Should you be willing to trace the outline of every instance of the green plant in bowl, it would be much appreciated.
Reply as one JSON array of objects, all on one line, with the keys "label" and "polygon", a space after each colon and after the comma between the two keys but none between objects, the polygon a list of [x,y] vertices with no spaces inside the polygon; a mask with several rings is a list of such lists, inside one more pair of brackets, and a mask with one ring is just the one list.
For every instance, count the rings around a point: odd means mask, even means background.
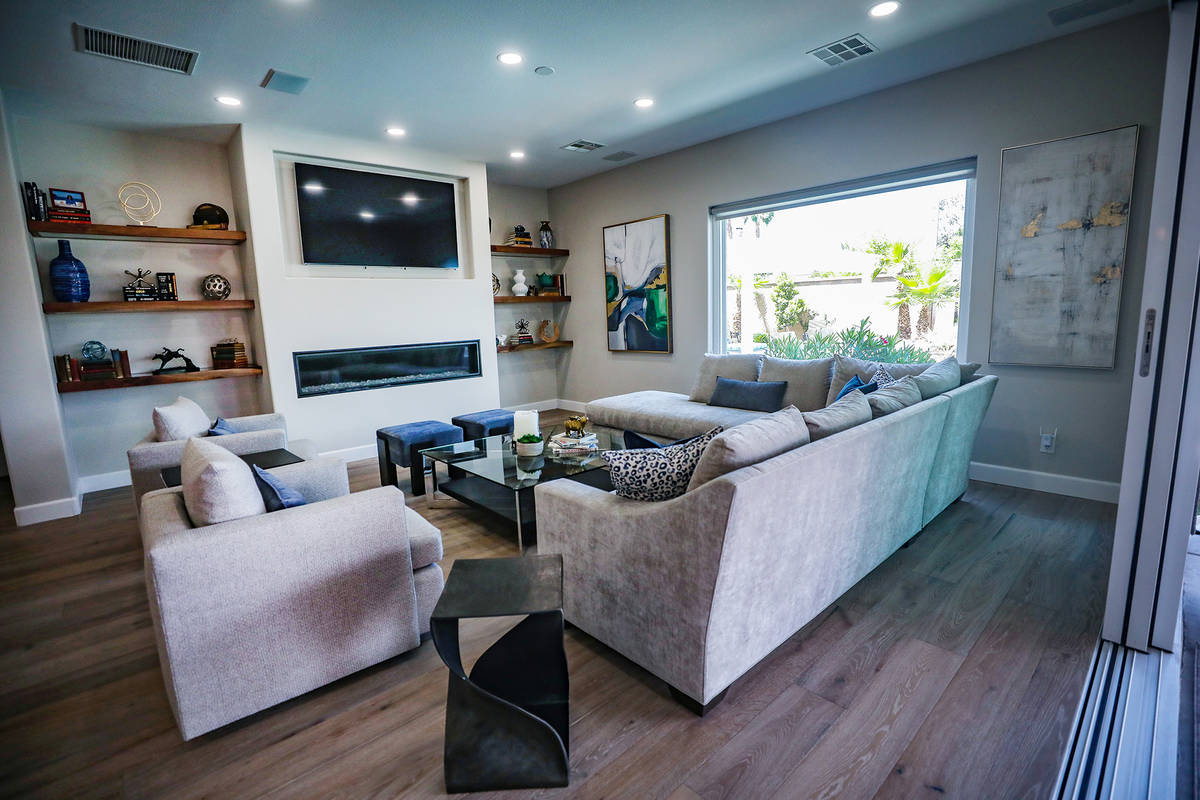
[{"label": "green plant in bowl", "polygon": [[541,435],[537,434],[525,434],[518,438],[516,441],[523,444],[534,444],[542,441]]}]

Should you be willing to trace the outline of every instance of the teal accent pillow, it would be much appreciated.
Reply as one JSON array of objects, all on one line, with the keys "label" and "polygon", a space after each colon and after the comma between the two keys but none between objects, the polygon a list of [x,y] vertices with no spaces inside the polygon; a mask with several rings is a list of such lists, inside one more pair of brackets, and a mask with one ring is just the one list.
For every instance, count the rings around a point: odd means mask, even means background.
[{"label": "teal accent pillow", "polygon": [[267,513],[287,508],[305,505],[307,502],[305,497],[298,491],[289,487],[276,477],[257,465],[252,465],[257,485],[263,500]]},{"label": "teal accent pillow", "polygon": [[878,382],[873,381],[869,383],[864,383],[858,375],[854,375],[844,386],[835,399],[835,402],[856,389],[861,390],[864,394],[868,394],[879,388]]},{"label": "teal accent pillow", "polygon": [[708,404],[712,406],[718,406],[766,412],[776,412],[782,408],[783,400],[788,385],[788,381],[747,381],[718,377],[716,381],[716,387]]}]

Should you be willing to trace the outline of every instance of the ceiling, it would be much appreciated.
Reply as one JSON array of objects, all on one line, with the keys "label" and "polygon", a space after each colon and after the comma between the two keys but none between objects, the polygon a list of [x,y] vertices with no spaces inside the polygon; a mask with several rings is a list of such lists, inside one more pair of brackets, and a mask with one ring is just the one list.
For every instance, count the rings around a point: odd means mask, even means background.
[{"label": "ceiling", "polygon": [[[226,142],[238,122],[264,122],[353,137],[386,139],[386,126],[403,126],[405,143],[486,162],[493,181],[529,186],[555,186],[621,165],[601,158],[620,149],[653,156],[1152,8],[1165,7],[1164,0],[1131,0],[1117,7],[1056,28],[1045,13],[1073,0],[905,0],[897,14],[876,20],[866,13],[875,0],[749,0],[739,3],[680,0],[609,0],[603,3],[556,0],[413,2],[409,0],[72,0],[2,0],[4,25],[0,33],[0,83],[12,113]],[[193,74],[186,76],[74,52],[72,22],[200,51]],[[865,35],[880,52],[833,68],[806,52],[856,32]],[[312,79],[301,95],[291,95],[259,88],[269,67]],[[566,152],[560,146],[579,137],[607,145],[591,154]],[[525,62],[510,68],[495,59],[503,49],[523,53]],[[213,102],[216,95],[237,95],[244,105],[233,109]],[[656,99],[651,109],[635,109],[633,100],[646,95]],[[556,68],[549,78],[533,74],[539,64]],[[521,162],[508,158],[512,149],[527,153]]]}]

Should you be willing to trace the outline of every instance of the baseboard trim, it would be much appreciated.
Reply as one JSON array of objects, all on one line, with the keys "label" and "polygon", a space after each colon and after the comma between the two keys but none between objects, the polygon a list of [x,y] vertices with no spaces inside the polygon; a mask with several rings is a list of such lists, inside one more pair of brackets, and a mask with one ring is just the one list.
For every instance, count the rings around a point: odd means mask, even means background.
[{"label": "baseboard trim", "polygon": [[1115,504],[1119,501],[1120,482],[1110,482],[972,461],[969,466],[969,477],[976,480]]},{"label": "baseboard trim", "polygon": [[520,404],[505,406],[507,410],[530,410],[541,411],[554,410],[559,408],[559,400],[552,398],[550,399]]},{"label": "baseboard trim", "polygon": [[377,458],[378,452],[376,445],[372,444],[320,452],[319,456],[337,458],[345,462]]},{"label": "baseboard trim", "polygon": [[13,512],[17,526],[25,526],[62,518],[75,516],[81,513],[82,507],[81,496],[78,495],[45,502],[15,507]]},{"label": "baseboard trim", "polygon": [[129,469],[105,473],[83,476],[78,479],[76,488],[79,495],[83,495],[88,493],[131,485],[131,478]]},{"label": "baseboard trim", "polygon": [[585,412],[586,403],[582,402],[569,400],[560,398],[555,401],[558,408],[579,413]]}]

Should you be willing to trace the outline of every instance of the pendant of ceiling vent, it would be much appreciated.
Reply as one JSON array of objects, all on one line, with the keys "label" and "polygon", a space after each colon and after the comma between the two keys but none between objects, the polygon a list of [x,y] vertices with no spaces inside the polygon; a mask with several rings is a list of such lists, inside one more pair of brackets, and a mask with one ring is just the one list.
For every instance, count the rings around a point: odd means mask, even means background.
[{"label": "pendant of ceiling vent", "polygon": [[877,48],[872,44],[861,34],[855,34],[830,43],[807,52],[830,66],[837,66],[851,60],[878,52]]},{"label": "pendant of ceiling vent", "polygon": [[1052,24],[1056,26],[1061,26],[1074,21],[1122,6],[1130,4],[1133,0],[1081,0],[1073,3],[1049,10],[1047,13]]},{"label": "pendant of ceiling vent", "polygon": [[300,76],[279,71],[270,68],[260,85],[265,88],[296,95],[300,94],[308,84],[310,79]]},{"label": "pendant of ceiling vent", "polygon": [[192,74],[199,52],[73,23],[72,27],[76,51],[188,75]]},{"label": "pendant of ceiling vent", "polygon": [[621,150],[605,156],[601,158],[604,160],[614,162],[623,161],[636,156],[637,154],[630,151]]},{"label": "pendant of ceiling vent", "polygon": [[560,148],[572,152],[591,152],[604,147],[605,145],[591,141],[579,139],[565,145]]}]

